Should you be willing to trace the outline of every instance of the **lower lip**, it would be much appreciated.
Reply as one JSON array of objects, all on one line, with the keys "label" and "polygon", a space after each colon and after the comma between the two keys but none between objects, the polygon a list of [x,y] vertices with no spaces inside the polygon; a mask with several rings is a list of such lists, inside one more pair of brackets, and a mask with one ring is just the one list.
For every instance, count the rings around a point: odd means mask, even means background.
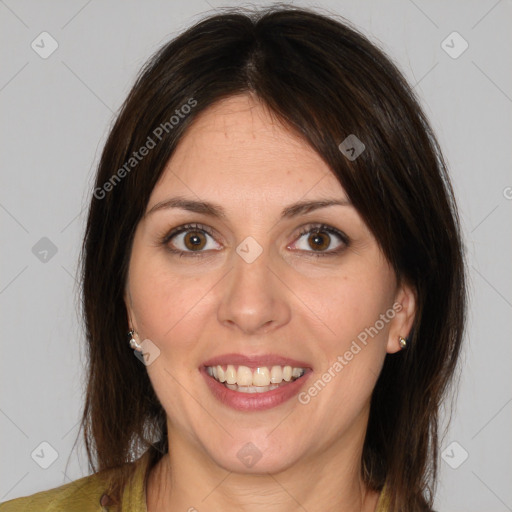
[{"label": "lower lip", "polygon": [[204,366],[200,370],[208,386],[215,397],[221,402],[234,409],[242,411],[259,411],[273,408],[287,401],[298,393],[312,372],[308,370],[303,376],[289,383],[268,391],[261,393],[245,393],[232,390],[208,375]]}]

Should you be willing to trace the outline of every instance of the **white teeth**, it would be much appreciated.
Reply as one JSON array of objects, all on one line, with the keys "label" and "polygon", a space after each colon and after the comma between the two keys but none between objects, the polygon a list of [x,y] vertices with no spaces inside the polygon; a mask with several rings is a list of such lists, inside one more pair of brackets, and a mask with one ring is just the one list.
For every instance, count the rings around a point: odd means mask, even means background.
[{"label": "white teeth", "polygon": [[292,372],[292,376],[293,378],[297,378],[301,376],[302,374],[302,370],[299,368],[293,368]]},{"label": "white teeth", "polygon": [[226,366],[226,369],[219,365],[211,367],[206,367],[207,373],[220,382],[225,384],[228,388],[242,391],[240,387],[244,388],[243,392],[251,393],[258,392],[263,389],[268,390],[268,388],[273,389],[284,381],[289,382],[302,376],[305,372],[304,368],[292,367],[288,365],[283,367],[278,365],[273,365],[270,370],[268,367],[259,367],[252,370],[249,367],[241,365],[237,367],[231,364]]},{"label": "white teeth", "polygon": [[269,386],[270,382],[270,373],[267,367],[261,367],[256,369],[252,375],[252,384],[255,386]]},{"label": "white teeth", "polygon": [[253,382],[253,376],[252,372],[249,367],[244,366],[240,366],[238,367],[236,383],[240,386],[251,386]]},{"label": "white teeth", "polygon": [[229,384],[236,384],[237,377],[237,373],[233,365],[228,365],[225,373],[226,383]]},{"label": "white teeth", "polygon": [[273,366],[270,372],[270,381],[273,383],[280,383],[283,379],[283,372],[280,366]]},{"label": "white teeth", "polygon": [[240,392],[245,393],[261,393],[275,389],[280,386],[274,384],[267,386],[240,386],[236,385],[226,385],[229,389]]}]

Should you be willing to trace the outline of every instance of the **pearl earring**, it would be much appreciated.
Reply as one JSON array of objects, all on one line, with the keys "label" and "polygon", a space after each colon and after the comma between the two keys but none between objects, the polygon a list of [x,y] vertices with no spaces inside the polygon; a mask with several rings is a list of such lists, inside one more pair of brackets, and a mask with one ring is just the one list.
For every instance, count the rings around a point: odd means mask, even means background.
[{"label": "pearl earring", "polygon": [[131,348],[140,352],[142,352],[142,346],[135,340],[136,333],[134,329],[131,329],[128,334],[129,338],[130,336],[129,344]]}]

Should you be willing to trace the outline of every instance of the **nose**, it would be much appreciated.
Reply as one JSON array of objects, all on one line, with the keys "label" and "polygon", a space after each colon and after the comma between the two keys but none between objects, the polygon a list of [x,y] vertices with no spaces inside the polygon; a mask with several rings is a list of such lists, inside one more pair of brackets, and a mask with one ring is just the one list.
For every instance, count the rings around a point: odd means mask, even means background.
[{"label": "nose", "polygon": [[234,268],[227,274],[219,304],[217,316],[220,323],[232,329],[237,329],[245,334],[264,334],[269,333],[287,324],[291,318],[291,310],[287,294],[287,288],[277,276],[278,272],[273,269],[265,250],[255,261],[248,263],[237,254],[233,254]]}]

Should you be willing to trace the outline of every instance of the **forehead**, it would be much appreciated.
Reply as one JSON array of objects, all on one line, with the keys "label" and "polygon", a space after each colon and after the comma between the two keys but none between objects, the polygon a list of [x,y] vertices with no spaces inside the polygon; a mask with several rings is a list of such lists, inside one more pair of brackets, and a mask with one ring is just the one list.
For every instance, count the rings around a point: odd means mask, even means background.
[{"label": "forehead", "polygon": [[343,189],[326,163],[305,141],[268,111],[258,100],[247,94],[228,98],[218,102],[201,113],[194,121],[180,141],[173,155],[167,164],[161,179],[155,188],[151,203],[157,202],[170,192],[194,194],[202,198],[206,195],[217,194],[216,199],[231,202],[236,199],[251,202],[258,201],[292,201],[307,194],[314,194],[316,198],[335,194],[344,197]]}]

